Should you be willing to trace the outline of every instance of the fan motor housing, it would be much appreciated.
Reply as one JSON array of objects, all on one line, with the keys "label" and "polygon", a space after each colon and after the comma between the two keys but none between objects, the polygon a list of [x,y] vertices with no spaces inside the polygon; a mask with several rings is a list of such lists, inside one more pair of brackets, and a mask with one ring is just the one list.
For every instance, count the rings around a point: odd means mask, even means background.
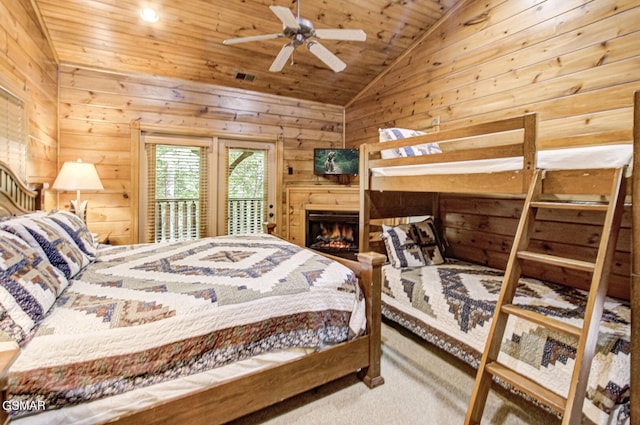
[{"label": "fan motor housing", "polygon": [[296,20],[298,22],[299,28],[294,28],[284,27],[283,32],[286,37],[291,39],[300,43],[304,42],[308,38],[314,36],[315,31],[312,22],[306,19],[298,17]]}]

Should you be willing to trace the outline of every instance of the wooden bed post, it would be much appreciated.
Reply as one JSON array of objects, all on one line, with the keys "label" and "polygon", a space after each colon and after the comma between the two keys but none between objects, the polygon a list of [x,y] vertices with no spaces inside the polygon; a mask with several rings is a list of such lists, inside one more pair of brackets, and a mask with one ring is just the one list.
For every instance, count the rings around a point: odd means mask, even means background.
[{"label": "wooden bed post", "polygon": [[632,268],[630,301],[631,305],[631,329],[630,388],[631,424],[640,424],[640,250],[638,246],[640,242],[640,206],[638,202],[640,198],[640,90],[634,93],[634,105],[633,138],[634,146],[632,184]]},{"label": "wooden bed post", "polygon": [[524,130],[523,143],[523,174],[523,180],[522,193],[527,193],[531,184],[535,170],[537,166],[536,162],[537,148],[537,114],[533,113],[532,114],[528,114],[523,117],[524,121],[523,126]]},{"label": "wooden bed post", "polygon": [[369,173],[367,160],[369,155],[368,146],[366,143],[360,145],[359,172],[359,178],[360,182],[359,187],[359,252],[365,252],[369,251],[370,217],[370,212],[371,202],[368,191],[369,187]]},{"label": "wooden bed post", "polygon": [[360,274],[363,289],[369,293],[366,293],[367,305],[367,332],[369,336],[369,366],[361,372],[361,378],[366,385],[371,388],[378,386],[384,383],[384,379],[381,375],[381,285],[382,276],[381,267],[385,260],[385,256],[374,252],[358,253],[358,260],[362,266],[362,270]]}]

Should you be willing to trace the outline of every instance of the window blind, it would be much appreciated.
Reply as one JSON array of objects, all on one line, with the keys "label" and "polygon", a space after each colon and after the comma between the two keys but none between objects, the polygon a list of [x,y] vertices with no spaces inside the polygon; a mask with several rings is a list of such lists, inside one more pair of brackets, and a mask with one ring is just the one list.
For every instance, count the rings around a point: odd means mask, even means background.
[{"label": "window blind", "polygon": [[0,88],[0,160],[10,165],[12,170],[20,177],[26,180],[26,162],[27,158],[26,149],[27,144],[26,139],[26,123],[24,102],[1,87]]},{"label": "window blind", "polygon": [[207,147],[169,144],[146,143],[145,147],[147,155],[147,193],[146,240],[158,242],[197,239],[207,235],[208,195],[208,174]]}]

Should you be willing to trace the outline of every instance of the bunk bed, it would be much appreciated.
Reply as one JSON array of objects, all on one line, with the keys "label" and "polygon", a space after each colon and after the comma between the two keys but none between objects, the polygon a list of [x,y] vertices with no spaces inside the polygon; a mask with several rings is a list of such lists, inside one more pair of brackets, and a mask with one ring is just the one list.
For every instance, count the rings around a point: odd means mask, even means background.
[{"label": "bunk bed", "polygon": [[84,222],[68,211],[38,211],[42,196],[21,183],[4,163],[0,165],[0,243],[0,363],[2,391],[2,423],[28,424],[32,423],[207,424],[224,423],[350,373],[357,373],[370,388],[384,383],[380,373],[380,266],[384,259],[378,253],[359,254],[359,262],[329,258],[293,245],[272,235],[240,235],[171,243],[96,247]]},{"label": "bunk bed", "polygon": [[[511,264],[511,257],[519,258],[515,247],[504,270],[453,259],[443,260],[446,248],[441,229],[437,228],[440,193],[524,197],[526,206],[529,195],[539,196],[543,200],[530,205],[544,207],[550,202],[586,204],[612,194],[612,181],[619,175],[621,191],[632,178],[629,167],[634,150],[639,151],[640,139],[636,128],[635,141],[616,145],[575,147],[545,151],[536,149],[537,114],[527,115],[450,130],[364,144],[360,147],[360,249],[385,253],[390,260],[383,268],[382,316],[403,326],[452,355],[485,372],[487,357],[495,356],[498,362],[530,378],[537,391],[507,374],[496,374],[494,379],[507,388],[564,417],[566,423],[617,423],[637,412],[630,401],[630,376],[638,374],[638,360],[630,357],[632,341],[630,319],[630,301],[639,296],[630,297],[630,288],[617,288],[615,295],[622,298],[600,297],[604,311],[589,385],[576,403],[580,412],[571,411],[559,400],[574,394],[574,368],[567,365],[575,361],[577,342],[554,329],[543,329],[544,317],[553,315],[559,322],[576,323],[576,312],[583,312],[592,301],[582,285],[569,282],[549,282],[517,276],[514,304],[537,313],[534,324],[520,316],[504,318],[496,346],[488,337],[500,312],[505,283],[522,269]],[[478,423],[483,411],[474,402],[487,396],[478,394],[478,385],[488,392],[479,372],[466,423]],[[620,210],[610,232],[617,234]],[[602,276],[608,276],[609,266],[600,264]],[[634,276],[636,280],[638,254],[634,252]],[[389,219],[400,220],[401,224],[389,227]],[[634,213],[634,230],[637,235],[637,213]],[[535,216],[523,207],[523,223],[525,214]],[[640,102],[636,93],[636,117]],[[412,223],[410,217],[421,217]],[[566,259],[560,266],[570,265]]]}]

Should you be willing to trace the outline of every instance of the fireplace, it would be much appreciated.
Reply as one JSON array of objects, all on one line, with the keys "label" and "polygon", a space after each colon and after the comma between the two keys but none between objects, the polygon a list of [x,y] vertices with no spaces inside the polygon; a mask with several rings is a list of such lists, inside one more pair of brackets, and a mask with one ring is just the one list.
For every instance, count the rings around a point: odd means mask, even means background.
[{"label": "fireplace", "polygon": [[359,217],[358,212],[338,211],[310,211],[308,210],[306,214],[306,246],[312,249],[339,257],[355,260],[358,252],[359,232]]}]

